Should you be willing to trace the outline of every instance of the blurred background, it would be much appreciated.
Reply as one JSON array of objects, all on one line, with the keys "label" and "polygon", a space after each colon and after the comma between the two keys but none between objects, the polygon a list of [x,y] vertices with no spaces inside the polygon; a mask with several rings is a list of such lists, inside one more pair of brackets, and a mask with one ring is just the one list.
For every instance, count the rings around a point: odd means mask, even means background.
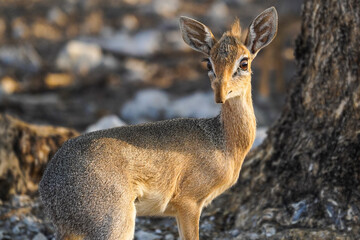
[{"label": "blurred background", "polygon": [[300,30],[300,20],[301,0],[225,0],[198,0],[192,1],[168,0],[14,0],[0,0],[0,112],[10,114],[31,123],[56,125],[74,128],[80,131],[90,131],[105,127],[110,127],[178,117],[211,117],[217,115],[220,108],[214,101],[202,54],[195,52],[183,43],[178,26],[179,16],[184,15],[197,19],[207,25],[218,39],[236,17],[239,16],[244,32],[254,17],[270,6],[275,6],[279,14],[279,31],[273,43],[260,52],[253,64],[253,91],[255,110],[260,131],[271,125],[280,113],[286,91],[296,71],[293,53],[295,40]]}]

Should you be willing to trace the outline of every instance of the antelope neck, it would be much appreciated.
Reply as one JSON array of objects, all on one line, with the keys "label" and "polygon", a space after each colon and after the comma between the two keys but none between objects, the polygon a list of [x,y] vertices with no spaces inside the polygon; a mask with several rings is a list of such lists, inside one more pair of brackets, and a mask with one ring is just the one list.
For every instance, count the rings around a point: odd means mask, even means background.
[{"label": "antelope neck", "polygon": [[226,153],[227,157],[234,159],[235,163],[235,171],[240,171],[241,166],[244,158],[250,149],[252,145],[255,138],[256,126],[256,122],[252,103],[251,94],[251,88],[250,86],[243,96],[236,97],[229,99],[222,105],[221,116],[221,120],[224,132],[225,139],[226,143]]}]

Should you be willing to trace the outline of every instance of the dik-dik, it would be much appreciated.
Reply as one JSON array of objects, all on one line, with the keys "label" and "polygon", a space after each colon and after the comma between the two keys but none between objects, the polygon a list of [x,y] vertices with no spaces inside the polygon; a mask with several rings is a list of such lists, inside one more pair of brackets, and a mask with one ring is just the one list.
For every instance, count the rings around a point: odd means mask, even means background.
[{"label": "dik-dik", "polygon": [[206,25],[187,17],[180,17],[180,26],[183,39],[192,48],[205,54],[207,58],[208,73],[216,102],[222,104],[221,114],[213,118],[203,119],[177,119],[145,124],[110,129],[89,133],[67,141],[49,163],[40,184],[40,195],[47,211],[56,228],[57,239],[129,240],[134,238],[135,216],[171,216],[176,218],[181,239],[186,240],[199,240],[199,220],[202,209],[237,181],[243,161],[253,143],[255,137],[256,125],[251,95],[251,64],[260,49],[269,44],[277,33],[277,11],[272,7],[260,14],[250,25],[246,39],[242,42],[240,25],[237,19],[218,41]]}]

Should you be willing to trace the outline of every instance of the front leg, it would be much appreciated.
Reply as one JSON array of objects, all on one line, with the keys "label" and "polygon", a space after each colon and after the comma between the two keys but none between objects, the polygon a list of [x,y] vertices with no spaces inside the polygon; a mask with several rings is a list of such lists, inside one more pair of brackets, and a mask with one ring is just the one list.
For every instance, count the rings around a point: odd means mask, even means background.
[{"label": "front leg", "polygon": [[199,221],[201,213],[201,207],[197,203],[188,201],[177,208],[177,213],[176,218],[179,231],[179,233],[181,240],[199,240]]}]

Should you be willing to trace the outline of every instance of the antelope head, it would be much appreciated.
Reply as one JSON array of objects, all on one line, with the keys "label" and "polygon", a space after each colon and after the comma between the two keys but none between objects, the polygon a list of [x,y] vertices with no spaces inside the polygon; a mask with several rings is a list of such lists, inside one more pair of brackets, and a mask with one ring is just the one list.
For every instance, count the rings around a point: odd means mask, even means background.
[{"label": "antelope head", "polygon": [[190,47],[197,51],[204,53],[206,57],[209,78],[211,82],[211,86],[214,91],[216,103],[224,103],[227,99],[239,96],[243,96],[246,91],[251,87],[251,64],[260,49],[268,45],[275,37],[277,30],[277,24],[278,20],[276,9],[273,7],[267,9],[255,18],[248,28],[248,32],[244,42],[242,40],[240,23],[237,18],[228,30],[223,34],[220,40],[216,40],[210,29],[203,24],[191,18],[185,17],[180,17],[180,27],[183,39]]}]

